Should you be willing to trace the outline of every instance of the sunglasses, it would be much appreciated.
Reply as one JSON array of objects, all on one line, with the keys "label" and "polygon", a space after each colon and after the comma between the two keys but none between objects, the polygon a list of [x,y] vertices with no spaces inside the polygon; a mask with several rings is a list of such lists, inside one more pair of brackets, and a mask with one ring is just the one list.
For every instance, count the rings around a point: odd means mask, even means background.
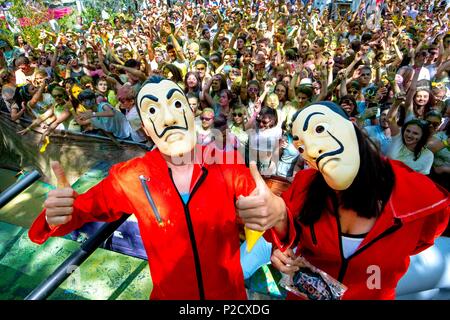
[{"label": "sunglasses", "polygon": [[354,106],[353,102],[352,102],[349,100],[343,100],[341,103],[341,105],[345,104],[346,105]]},{"label": "sunglasses", "polygon": [[357,90],[349,90],[348,93],[351,94],[357,94],[360,92]]},{"label": "sunglasses", "polygon": [[439,127],[441,123],[439,122],[430,122],[430,125],[435,128],[438,128]]},{"label": "sunglasses", "polygon": [[262,120],[261,119],[257,119],[258,122],[264,124],[262,125],[266,125],[270,124],[271,120],[270,119],[266,119]]},{"label": "sunglasses", "polygon": [[204,117],[202,116],[200,117],[201,121],[209,121],[213,119],[212,117]]},{"label": "sunglasses", "polygon": [[248,91],[251,92],[257,92],[260,90],[256,88],[249,88]]},{"label": "sunglasses", "polygon": [[57,95],[52,95],[52,97],[57,98],[61,98],[65,96],[61,94],[55,94]]},{"label": "sunglasses", "polygon": [[241,113],[232,113],[232,116],[235,117],[241,117],[244,115]]}]

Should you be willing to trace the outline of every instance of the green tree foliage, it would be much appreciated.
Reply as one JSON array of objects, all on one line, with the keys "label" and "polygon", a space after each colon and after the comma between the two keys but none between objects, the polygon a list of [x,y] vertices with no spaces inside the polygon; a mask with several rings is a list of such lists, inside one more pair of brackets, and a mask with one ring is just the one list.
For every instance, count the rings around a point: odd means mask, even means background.
[{"label": "green tree foliage", "polygon": [[[14,0],[10,1],[0,1],[0,4],[4,4],[6,2],[10,2],[13,4],[9,10],[10,14],[17,19],[17,26],[20,30],[25,40],[29,43],[34,46],[38,45],[39,41],[39,35],[42,28],[41,24],[46,23],[47,19],[47,10],[46,6],[42,2],[42,0],[26,1],[28,0]],[[20,19],[24,19],[28,22],[26,26],[21,26],[19,22]],[[9,30],[8,31],[13,38],[13,36]]]}]

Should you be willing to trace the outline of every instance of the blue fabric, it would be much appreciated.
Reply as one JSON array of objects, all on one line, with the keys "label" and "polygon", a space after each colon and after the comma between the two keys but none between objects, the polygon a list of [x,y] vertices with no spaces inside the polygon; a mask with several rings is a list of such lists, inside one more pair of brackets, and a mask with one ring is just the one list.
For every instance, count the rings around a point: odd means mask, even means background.
[{"label": "blue fabric", "polygon": [[366,130],[368,135],[373,141],[378,142],[379,142],[382,154],[387,156],[388,149],[392,139],[391,137],[387,137],[379,125],[375,125],[373,126],[369,126],[365,127],[365,131]]},{"label": "blue fabric", "polygon": [[190,194],[188,193],[181,193],[180,195],[185,205],[186,203],[187,205],[188,199],[189,201]]},{"label": "blue fabric", "polygon": [[241,268],[243,269],[244,279],[248,279],[262,266],[269,263],[270,261],[272,250],[272,244],[266,241],[264,237],[260,237],[250,252],[246,252],[247,241],[245,241],[241,244],[240,251]]}]

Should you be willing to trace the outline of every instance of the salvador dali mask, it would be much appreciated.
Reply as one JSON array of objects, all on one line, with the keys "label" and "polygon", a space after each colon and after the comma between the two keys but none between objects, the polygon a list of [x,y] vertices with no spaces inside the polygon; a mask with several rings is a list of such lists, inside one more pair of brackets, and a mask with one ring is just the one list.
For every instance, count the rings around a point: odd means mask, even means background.
[{"label": "salvador dali mask", "polygon": [[292,132],[294,139],[294,143],[309,166],[319,171],[323,176],[327,184],[334,190],[345,190],[352,184],[359,170],[360,164],[359,148],[354,125],[348,118],[343,110],[336,104],[329,102],[318,102],[303,109],[298,113],[293,123]]},{"label": "salvador dali mask", "polygon": [[145,133],[151,138],[162,154],[169,156],[181,156],[193,150],[196,142],[196,138],[194,120],[194,114],[182,89],[175,82],[158,77],[153,77],[146,81],[143,85],[138,93],[136,102],[140,111],[141,116]]}]

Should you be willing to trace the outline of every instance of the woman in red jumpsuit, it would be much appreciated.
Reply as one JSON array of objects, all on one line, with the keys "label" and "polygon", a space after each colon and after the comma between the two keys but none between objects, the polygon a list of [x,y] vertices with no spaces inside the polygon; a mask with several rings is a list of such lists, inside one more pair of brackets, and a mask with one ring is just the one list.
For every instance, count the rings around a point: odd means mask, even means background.
[{"label": "woman in red jumpsuit", "polygon": [[[237,204],[240,214],[247,226],[257,230],[263,230],[273,227],[270,232],[265,233],[267,238],[278,246],[272,256],[272,262],[281,272],[294,275],[301,265],[297,256],[301,255],[312,264],[344,284],[349,289],[343,294],[343,299],[394,299],[396,285],[408,268],[410,257],[433,245],[435,238],[442,234],[449,222],[449,194],[425,176],[415,172],[400,162],[382,158],[373,145],[349,119],[339,106],[330,102],[320,102],[303,109],[294,116],[292,131],[296,145],[310,168],[297,174],[290,188],[282,195],[285,205],[285,211],[269,212],[263,217],[254,210],[251,197],[242,197]],[[289,298],[297,298],[291,293]]]}]

